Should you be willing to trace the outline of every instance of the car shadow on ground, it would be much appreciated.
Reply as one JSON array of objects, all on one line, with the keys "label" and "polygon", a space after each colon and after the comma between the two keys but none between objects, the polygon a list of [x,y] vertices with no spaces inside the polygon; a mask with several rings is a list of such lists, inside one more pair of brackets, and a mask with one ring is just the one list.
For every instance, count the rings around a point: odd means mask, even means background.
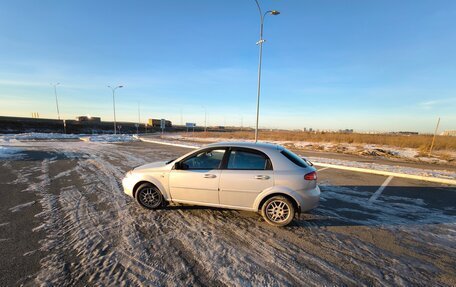
[{"label": "car shadow on ground", "polygon": [[[456,223],[456,187],[433,186],[429,187],[403,186],[388,186],[377,199],[371,200],[374,191],[371,186],[322,186],[320,205],[315,209],[296,217],[289,227],[294,228],[300,228],[338,226],[377,226],[400,225],[420,225],[450,223]],[[216,212],[227,212],[240,219],[252,219],[259,222],[263,221],[259,213],[212,207],[180,204],[173,203],[161,209],[167,211],[173,211],[180,210],[190,212],[199,212],[203,211]]]},{"label": "car shadow on ground", "polygon": [[294,222],[294,227],[325,226],[335,226],[356,225],[373,226],[396,225],[417,225],[451,223],[456,223],[456,187],[434,186],[419,187],[415,186],[388,186],[376,199],[372,198],[371,186],[322,186],[320,206],[316,209],[307,214],[303,214],[300,219]]}]

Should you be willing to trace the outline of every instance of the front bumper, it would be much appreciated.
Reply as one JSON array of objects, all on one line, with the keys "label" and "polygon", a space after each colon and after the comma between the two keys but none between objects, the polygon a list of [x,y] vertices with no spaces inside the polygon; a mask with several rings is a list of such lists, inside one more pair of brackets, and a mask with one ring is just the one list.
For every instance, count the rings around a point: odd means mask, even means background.
[{"label": "front bumper", "polygon": [[136,183],[135,179],[132,179],[134,178],[130,176],[126,176],[122,181],[122,186],[125,194],[130,195],[128,196],[133,197],[133,190],[134,186]]}]

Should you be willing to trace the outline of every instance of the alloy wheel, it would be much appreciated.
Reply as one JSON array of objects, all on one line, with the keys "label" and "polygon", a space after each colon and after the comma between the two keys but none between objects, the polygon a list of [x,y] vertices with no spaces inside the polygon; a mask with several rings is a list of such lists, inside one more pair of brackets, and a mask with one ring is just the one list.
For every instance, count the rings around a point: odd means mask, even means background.
[{"label": "alloy wheel", "polygon": [[285,202],[280,200],[274,200],[269,203],[266,207],[266,215],[268,219],[275,223],[279,223],[284,222],[288,219],[291,214],[289,205]]}]

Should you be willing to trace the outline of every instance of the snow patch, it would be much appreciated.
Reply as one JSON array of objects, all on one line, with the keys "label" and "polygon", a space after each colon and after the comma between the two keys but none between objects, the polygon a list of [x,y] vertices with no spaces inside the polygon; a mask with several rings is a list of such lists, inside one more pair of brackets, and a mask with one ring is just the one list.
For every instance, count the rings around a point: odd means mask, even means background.
[{"label": "snow patch", "polygon": [[119,142],[130,142],[138,140],[131,135],[120,134],[120,135],[107,134],[103,135],[97,135],[75,134],[47,133],[23,133],[21,134],[8,134],[0,135],[0,143],[13,143],[23,141],[48,141],[71,140],[80,140],[88,142],[112,143]]},{"label": "snow patch", "polygon": [[24,208],[28,208],[27,207],[31,206],[36,203],[36,201],[32,201],[30,202],[29,202],[22,204],[16,206],[9,209],[12,213],[20,211]]},{"label": "snow patch", "polygon": [[110,143],[123,142],[130,142],[137,141],[137,138],[136,138],[131,135],[93,135],[95,136],[80,137],[81,140],[88,142]]},{"label": "snow patch", "polygon": [[73,139],[79,139],[80,135],[71,134],[51,133],[23,133],[21,134],[8,134],[0,135],[0,143],[3,142],[12,142],[23,141],[52,140]]},{"label": "snow patch", "polygon": [[20,153],[24,150],[19,148],[14,147],[10,147],[0,146],[0,159],[3,159],[15,157],[19,157],[21,156]]}]

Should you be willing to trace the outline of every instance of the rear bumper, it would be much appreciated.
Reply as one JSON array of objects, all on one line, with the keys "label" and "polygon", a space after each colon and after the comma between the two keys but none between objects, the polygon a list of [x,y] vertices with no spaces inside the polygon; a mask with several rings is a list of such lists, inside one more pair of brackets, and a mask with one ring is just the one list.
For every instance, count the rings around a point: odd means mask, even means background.
[{"label": "rear bumper", "polygon": [[299,200],[300,210],[302,212],[306,212],[316,208],[319,204],[320,198],[320,189],[317,185],[314,189],[302,191],[297,191],[300,196]]}]

